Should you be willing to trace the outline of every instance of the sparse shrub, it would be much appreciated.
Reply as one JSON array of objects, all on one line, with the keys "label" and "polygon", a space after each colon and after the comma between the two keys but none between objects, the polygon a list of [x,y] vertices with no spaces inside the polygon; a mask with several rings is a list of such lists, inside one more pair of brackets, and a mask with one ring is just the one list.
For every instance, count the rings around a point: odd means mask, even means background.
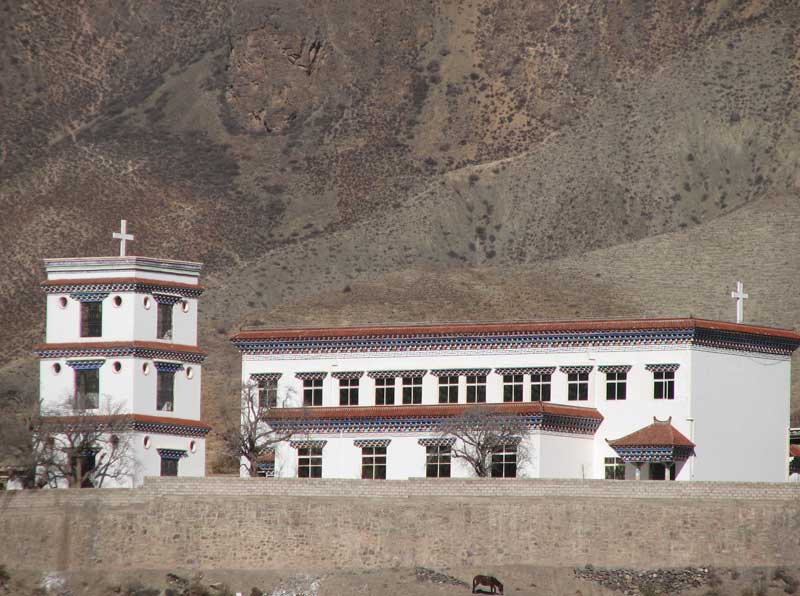
[{"label": "sparse shrub", "polygon": [[788,573],[786,569],[778,566],[773,575],[773,579],[784,581],[784,592],[788,594],[793,594],[797,592],[800,582]]},{"label": "sparse shrub", "polygon": [[6,588],[10,580],[10,574],[5,566],[5,565],[0,564],[0,588]]}]

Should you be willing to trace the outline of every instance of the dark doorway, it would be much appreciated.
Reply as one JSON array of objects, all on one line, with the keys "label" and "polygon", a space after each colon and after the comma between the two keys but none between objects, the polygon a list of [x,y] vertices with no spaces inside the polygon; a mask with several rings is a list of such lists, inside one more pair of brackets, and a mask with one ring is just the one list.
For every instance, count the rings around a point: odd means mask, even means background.
[{"label": "dark doorway", "polygon": [[656,463],[650,463],[650,473],[649,478],[652,480],[667,480],[667,470],[669,470],[669,480],[675,480],[676,467],[674,462],[670,464]]}]

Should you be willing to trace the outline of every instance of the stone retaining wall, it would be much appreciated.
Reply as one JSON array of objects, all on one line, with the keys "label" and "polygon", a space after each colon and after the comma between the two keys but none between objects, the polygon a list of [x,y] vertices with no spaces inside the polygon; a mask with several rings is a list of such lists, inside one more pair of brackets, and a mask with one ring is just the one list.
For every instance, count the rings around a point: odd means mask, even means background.
[{"label": "stone retaining wall", "polygon": [[79,569],[271,568],[286,570],[465,565],[483,568],[511,564],[655,567],[693,565],[800,565],[800,484],[775,484],[544,480],[436,480],[386,481],[211,478],[203,479],[148,479],[143,488],[131,490],[73,490],[0,493],[0,563],[12,568]]}]

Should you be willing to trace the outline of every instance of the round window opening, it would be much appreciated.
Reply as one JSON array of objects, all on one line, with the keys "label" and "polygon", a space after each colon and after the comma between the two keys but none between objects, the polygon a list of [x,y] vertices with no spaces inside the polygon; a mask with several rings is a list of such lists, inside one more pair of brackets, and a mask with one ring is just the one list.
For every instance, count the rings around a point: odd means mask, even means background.
[{"label": "round window opening", "polygon": [[181,304],[181,308],[184,313],[188,313],[190,309],[190,306],[188,301],[184,300]]},{"label": "round window opening", "polygon": [[145,449],[149,449],[151,445],[151,440],[149,436],[145,436],[143,439],[143,445]]},{"label": "round window opening", "polygon": [[62,296],[63,297],[59,297],[58,301],[59,307],[63,309],[67,307],[68,302],[66,297]]},{"label": "round window opening", "polygon": [[122,299],[121,296],[117,296],[119,295],[115,296],[114,297],[112,302],[115,307],[120,307],[122,303]]},{"label": "round window opening", "polygon": [[120,362],[119,361],[115,361],[112,365],[112,369],[114,373],[119,373],[121,370],[122,366]]},{"label": "round window opening", "polygon": [[143,304],[145,309],[150,309],[151,305],[151,299],[148,297],[144,297],[143,300]]},{"label": "round window opening", "polygon": [[187,379],[192,379],[194,376],[194,372],[193,367],[187,367],[185,372]]},{"label": "round window opening", "polygon": [[192,440],[189,443],[189,449],[191,453],[195,453],[196,451],[196,441]]},{"label": "round window opening", "polygon": [[52,365],[52,369],[55,375],[59,374],[61,371],[61,367],[60,363],[55,363]]},{"label": "round window opening", "polygon": [[148,375],[150,371],[150,364],[148,363],[143,363],[142,366],[142,370],[143,374]]}]

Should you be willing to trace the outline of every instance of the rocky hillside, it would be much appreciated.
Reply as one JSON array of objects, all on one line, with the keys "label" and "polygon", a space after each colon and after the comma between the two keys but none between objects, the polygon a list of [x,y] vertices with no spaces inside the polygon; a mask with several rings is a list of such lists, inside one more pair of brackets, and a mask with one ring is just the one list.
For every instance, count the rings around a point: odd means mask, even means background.
[{"label": "rocky hillside", "polygon": [[414,1],[207,0],[169,5],[154,0],[61,2],[0,0],[0,300],[0,393],[36,387],[31,347],[43,337],[42,257],[114,253],[110,233],[124,216],[137,234],[133,252],[206,262],[202,339],[211,352],[204,388],[205,412],[213,422],[216,404],[230,389],[237,358],[225,337],[244,323],[320,323],[422,320],[686,315],[731,318],[730,288],[740,278],[752,296],[746,308],[748,321],[783,326],[800,326],[800,8],[794,0],[555,1],[440,0]]}]

